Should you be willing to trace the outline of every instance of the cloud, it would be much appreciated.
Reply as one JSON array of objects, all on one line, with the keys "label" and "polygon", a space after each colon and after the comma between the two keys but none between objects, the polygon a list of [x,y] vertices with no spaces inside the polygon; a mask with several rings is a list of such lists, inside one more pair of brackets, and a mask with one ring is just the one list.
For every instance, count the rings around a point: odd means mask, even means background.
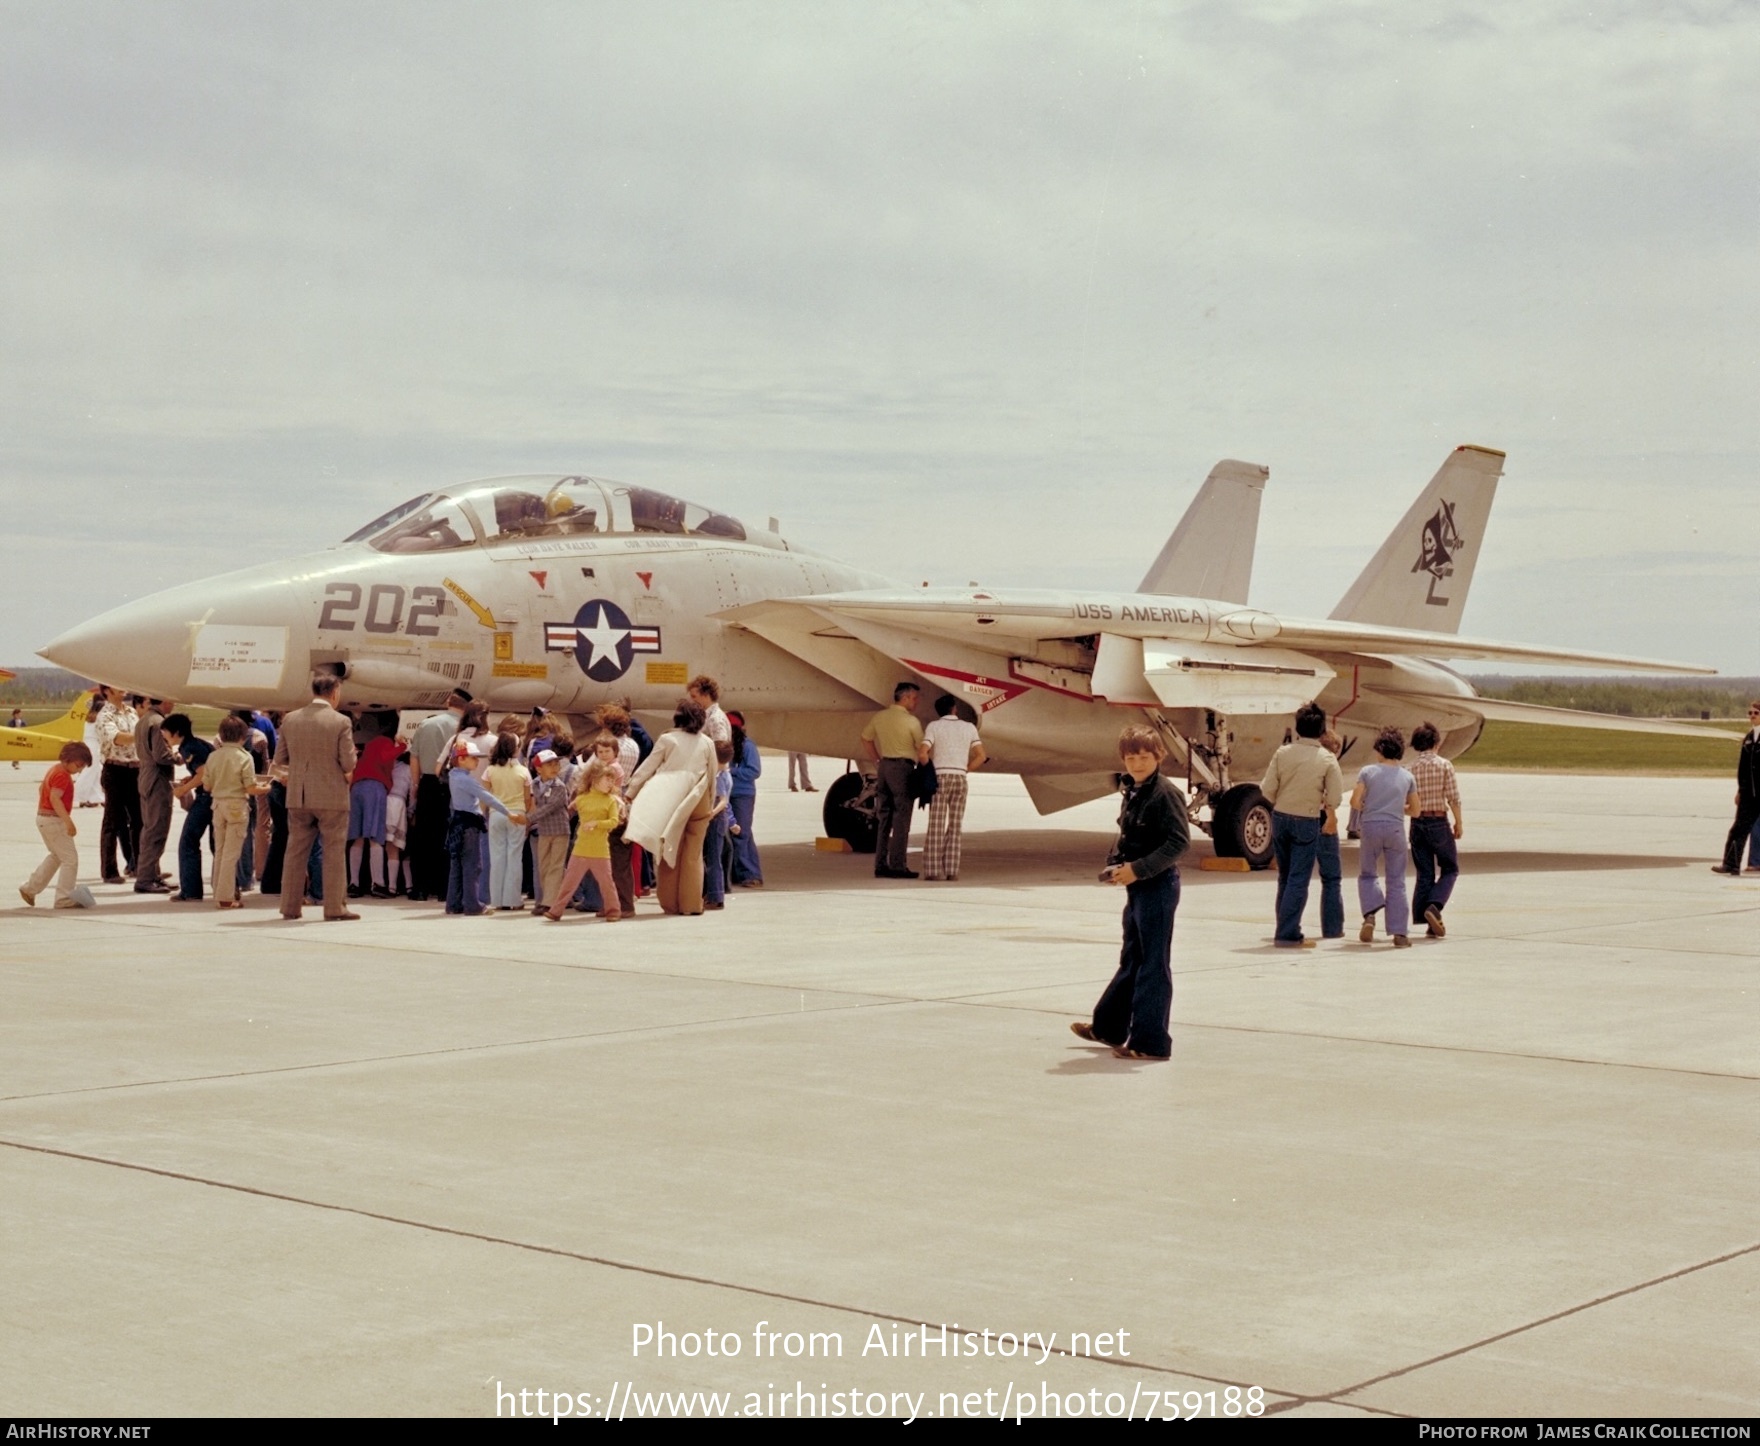
[{"label": "cloud", "polygon": [[[914,579],[967,574],[1133,580],[1213,460],[1227,454],[1271,463],[1259,581],[1270,597],[1332,595],[1453,443],[1479,440],[1512,453],[1496,535],[1520,559],[1760,545],[1752,504],[1757,128],[1751,97],[1760,26],[1744,6],[1607,7],[1146,4],[946,8],[696,5],[54,7],[12,15],[0,70],[0,504],[41,522],[45,484],[68,490],[81,545],[128,539],[137,580],[187,566],[192,576],[330,540],[400,496],[479,475],[551,468],[629,477],[760,517],[774,513],[827,552],[869,546]],[[0,625],[0,656],[25,656],[84,604],[44,602]],[[0,568],[36,565],[10,538]]]}]

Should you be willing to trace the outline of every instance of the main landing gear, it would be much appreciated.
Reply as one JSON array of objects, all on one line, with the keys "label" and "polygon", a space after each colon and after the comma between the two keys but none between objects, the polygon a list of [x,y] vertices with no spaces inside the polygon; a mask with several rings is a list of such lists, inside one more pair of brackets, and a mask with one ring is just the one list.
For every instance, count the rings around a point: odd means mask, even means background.
[{"label": "main landing gear", "polygon": [[1253,870],[1268,868],[1272,860],[1272,809],[1256,785],[1241,783],[1211,798],[1212,817],[1209,828],[1217,857],[1246,859]]},{"label": "main landing gear", "polygon": [[876,776],[852,769],[836,779],[826,791],[822,807],[823,825],[827,836],[847,842],[853,852],[871,854],[876,851],[878,830],[875,808],[877,785]]},{"label": "main landing gear", "polygon": [[[1155,710],[1150,716],[1169,747],[1170,754],[1185,765],[1193,824],[1211,835],[1218,858],[1244,858],[1253,870],[1267,869],[1272,861],[1272,810],[1256,784],[1231,784],[1229,776],[1232,737],[1225,716],[1207,710],[1203,739],[1185,737],[1166,716]],[[1211,816],[1206,821],[1198,816],[1207,805]]]}]

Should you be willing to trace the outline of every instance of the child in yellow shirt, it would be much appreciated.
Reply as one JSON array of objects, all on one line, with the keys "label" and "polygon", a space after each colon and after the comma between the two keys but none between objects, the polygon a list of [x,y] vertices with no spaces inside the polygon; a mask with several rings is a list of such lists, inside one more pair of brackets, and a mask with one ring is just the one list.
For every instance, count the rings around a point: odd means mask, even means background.
[{"label": "child in yellow shirt", "polygon": [[621,765],[596,757],[586,767],[583,788],[572,805],[579,821],[579,830],[568,869],[558,893],[542,917],[561,922],[564,903],[572,898],[587,874],[594,876],[602,903],[598,917],[610,922],[622,918],[611,870],[610,834],[624,819],[624,805],[620,795],[622,772]]}]

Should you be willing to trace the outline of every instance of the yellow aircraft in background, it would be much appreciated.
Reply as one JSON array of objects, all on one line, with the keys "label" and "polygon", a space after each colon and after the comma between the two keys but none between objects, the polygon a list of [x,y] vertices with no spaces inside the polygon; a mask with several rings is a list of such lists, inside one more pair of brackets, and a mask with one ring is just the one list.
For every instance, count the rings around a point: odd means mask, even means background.
[{"label": "yellow aircraft in background", "polygon": [[71,741],[83,741],[86,717],[95,697],[95,689],[80,694],[66,713],[40,727],[22,729],[0,726],[0,761],[22,762],[55,762],[65,744]]}]

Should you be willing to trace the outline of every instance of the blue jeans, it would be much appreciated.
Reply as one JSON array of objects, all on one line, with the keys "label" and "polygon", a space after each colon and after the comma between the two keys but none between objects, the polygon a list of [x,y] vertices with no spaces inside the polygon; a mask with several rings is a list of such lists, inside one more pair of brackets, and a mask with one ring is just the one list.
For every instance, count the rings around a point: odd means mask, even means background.
[{"label": "blue jeans", "polygon": [[1339,837],[1336,833],[1328,834],[1323,832],[1319,837],[1316,855],[1321,886],[1321,925],[1323,938],[1343,938],[1344,928],[1344,909],[1342,891],[1342,868]]},{"label": "blue jeans", "polygon": [[736,884],[763,880],[761,862],[752,827],[755,796],[749,794],[731,798],[732,820],[740,826],[741,833],[733,838],[732,882]]},{"label": "blue jeans", "polygon": [[482,817],[473,811],[452,810],[448,826],[447,849],[450,860],[446,906],[446,913],[476,915],[483,911],[479,893],[481,846],[487,835]]},{"label": "blue jeans", "polygon": [[724,904],[727,882],[724,857],[731,814],[728,810],[722,810],[710,819],[705,835],[703,852],[704,864],[704,900],[706,904]]},{"label": "blue jeans", "polygon": [[1304,818],[1273,811],[1273,847],[1278,873],[1276,896],[1276,941],[1297,944],[1303,939],[1302,922],[1315,863],[1322,821],[1319,817]]},{"label": "blue jeans", "polygon": [[1448,818],[1418,818],[1410,821],[1410,852],[1416,878],[1412,901],[1412,918],[1414,923],[1424,923],[1425,910],[1433,904],[1440,912],[1446,907],[1458,875],[1458,850]]},{"label": "blue jeans", "polygon": [[1169,1027],[1172,991],[1170,956],[1174,920],[1179,900],[1179,874],[1172,867],[1161,874],[1127,885],[1123,922],[1123,939],[1119,967],[1094,1008],[1091,1025],[1097,1039],[1157,1056],[1171,1054]]},{"label": "blue jeans", "polygon": [[[1405,871],[1408,860],[1408,850],[1403,819],[1365,818],[1361,826],[1362,840],[1358,881],[1359,902],[1365,919],[1385,906],[1385,928],[1390,935],[1400,936],[1408,933]],[[1385,872],[1385,889],[1380,875]]]},{"label": "blue jeans", "polygon": [[209,831],[212,819],[212,799],[206,792],[199,790],[193,794],[191,807],[185,816],[178,849],[179,894],[183,899],[201,900],[204,896],[202,853],[202,841]]}]

